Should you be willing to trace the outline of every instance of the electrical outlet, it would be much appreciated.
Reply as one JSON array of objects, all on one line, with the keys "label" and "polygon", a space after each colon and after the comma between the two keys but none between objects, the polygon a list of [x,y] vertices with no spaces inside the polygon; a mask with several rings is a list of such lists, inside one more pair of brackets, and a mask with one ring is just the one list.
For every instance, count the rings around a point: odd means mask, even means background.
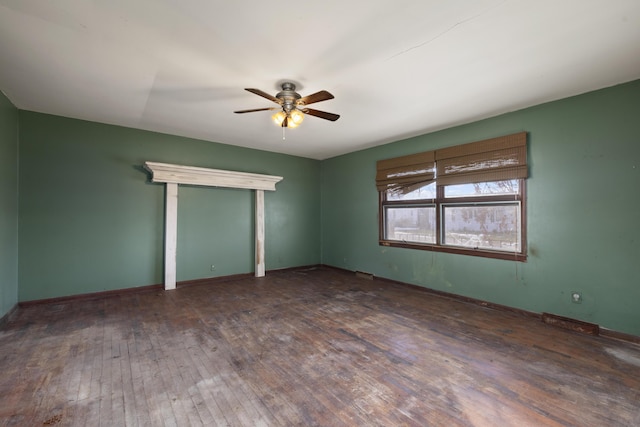
[{"label": "electrical outlet", "polygon": [[579,292],[572,292],[571,295],[571,299],[573,303],[582,303],[582,294]]},{"label": "electrical outlet", "polygon": [[212,264],[211,267],[211,271],[215,271],[216,269],[215,265]]}]

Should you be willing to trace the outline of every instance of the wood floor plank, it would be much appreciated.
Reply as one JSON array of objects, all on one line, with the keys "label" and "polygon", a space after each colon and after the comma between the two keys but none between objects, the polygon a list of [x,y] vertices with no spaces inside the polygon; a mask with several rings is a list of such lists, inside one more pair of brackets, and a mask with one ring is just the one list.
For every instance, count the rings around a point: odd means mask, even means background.
[{"label": "wood floor plank", "polygon": [[298,426],[640,426],[640,345],[600,337],[588,336],[546,325],[534,318],[465,303],[390,282],[364,279],[341,271],[322,268],[270,273],[264,278],[246,278],[181,288],[168,292],[153,290],[141,293],[22,307],[0,331],[0,426],[47,425],[88,426]]}]

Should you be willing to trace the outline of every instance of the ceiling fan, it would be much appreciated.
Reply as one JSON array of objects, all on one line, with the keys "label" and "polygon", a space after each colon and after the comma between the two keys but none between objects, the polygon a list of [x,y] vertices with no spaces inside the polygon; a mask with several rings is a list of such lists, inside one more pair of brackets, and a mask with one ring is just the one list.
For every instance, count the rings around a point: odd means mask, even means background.
[{"label": "ceiling fan", "polygon": [[278,107],[273,107],[243,110],[235,111],[235,113],[245,113],[261,111],[280,110],[272,116],[275,123],[284,128],[295,128],[302,122],[305,114],[332,121],[338,120],[339,115],[323,111],[307,108],[307,105],[335,98],[332,94],[327,91],[323,90],[307,96],[303,97],[295,91],[296,87],[294,83],[288,82],[281,83],[282,90],[274,96],[258,89],[246,88],[246,90],[276,103],[280,106]]}]

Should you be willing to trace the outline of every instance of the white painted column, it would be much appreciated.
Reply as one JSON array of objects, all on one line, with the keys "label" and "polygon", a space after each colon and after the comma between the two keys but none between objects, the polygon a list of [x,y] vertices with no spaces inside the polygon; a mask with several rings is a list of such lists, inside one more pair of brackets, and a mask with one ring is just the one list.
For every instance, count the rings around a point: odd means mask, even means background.
[{"label": "white painted column", "polygon": [[176,288],[177,236],[177,220],[178,188],[178,184],[167,182],[166,187],[165,240],[165,261],[164,265],[165,273],[165,290],[171,290]]},{"label": "white painted column", "polygon": [[264,190],[255,190],[256,196],[255,219],[255,277],[261,277],[265,276],[265,264],[264,255],[265,257],[264,242],[265,233],[264,226]]}]

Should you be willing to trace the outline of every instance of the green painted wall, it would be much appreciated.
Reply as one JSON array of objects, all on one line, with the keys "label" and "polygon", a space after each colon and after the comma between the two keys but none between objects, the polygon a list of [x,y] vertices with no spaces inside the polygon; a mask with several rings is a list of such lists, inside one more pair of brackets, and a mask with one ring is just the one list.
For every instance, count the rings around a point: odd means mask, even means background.
[{"label": "green painted wall", "polygon": [[17,267],[18,255],[18,120],[18,110],[0,91],[0,318],[6,314],[18,303],[18,271]]},{"label": "green painted wall", "polygon": [[[550,312],[595,323],[619,331],[640,335],[640,270],[638,266],[640,231],[634,222],[640,217],[640,120],[640,80],[564,100],[318,162],[314,160],[18,110],[0,95],[1,214],[0,219],[0,316],[22,301],[162,283],[163,249],[164,186],[151,183],[141,164],[148,160],[285,176],[275,192],[266,192],[266,269],[323,263],[537,312]],[[376,160],[522,131],[529,131],[528,230],[528,262],[523,263],[379,246],[377,242],[377,195],[374,184]],[[253,272],[253,196],[250,191],[180,186],[179,199],[178,281]],[[571,291],[583,292],[583,304],[570,303]],[[16,175],[19,169],[19,207]],[[19,157],[17,164],[19,122]]]},{"label": "green painted wall", "polygon": [[[538,106],[465,125],[326,160],[322,164],[322,263],[352,270],[366,271],[379,276],[536,312],[549,312],[595,323],[614,330],[640,335],[640,228],[637,223],[640,216],[640,80],[630,83]],[[377,160],[523,131],[529,132],[528,227],[528,262],[520,263],[467,256],[379,246],[377,226],[377,193],[374,183]],[[571,303],[571,291],[583,292],[583,304]]]},{"label": "green painted wall", "polygon": [[[148,173],[141,168],[145,160],[283,176],[275,192],[265,192],[266,269],[274,269],[320,263],[320,161],[96,123],[24,111],[20,111],[20,156],[19,167],[20,193],[19,300],[24,301],[163,283],[164,185],[150,183]],[[252,191],[179,186],[178,281],[253,272],[254,200]]]}]

